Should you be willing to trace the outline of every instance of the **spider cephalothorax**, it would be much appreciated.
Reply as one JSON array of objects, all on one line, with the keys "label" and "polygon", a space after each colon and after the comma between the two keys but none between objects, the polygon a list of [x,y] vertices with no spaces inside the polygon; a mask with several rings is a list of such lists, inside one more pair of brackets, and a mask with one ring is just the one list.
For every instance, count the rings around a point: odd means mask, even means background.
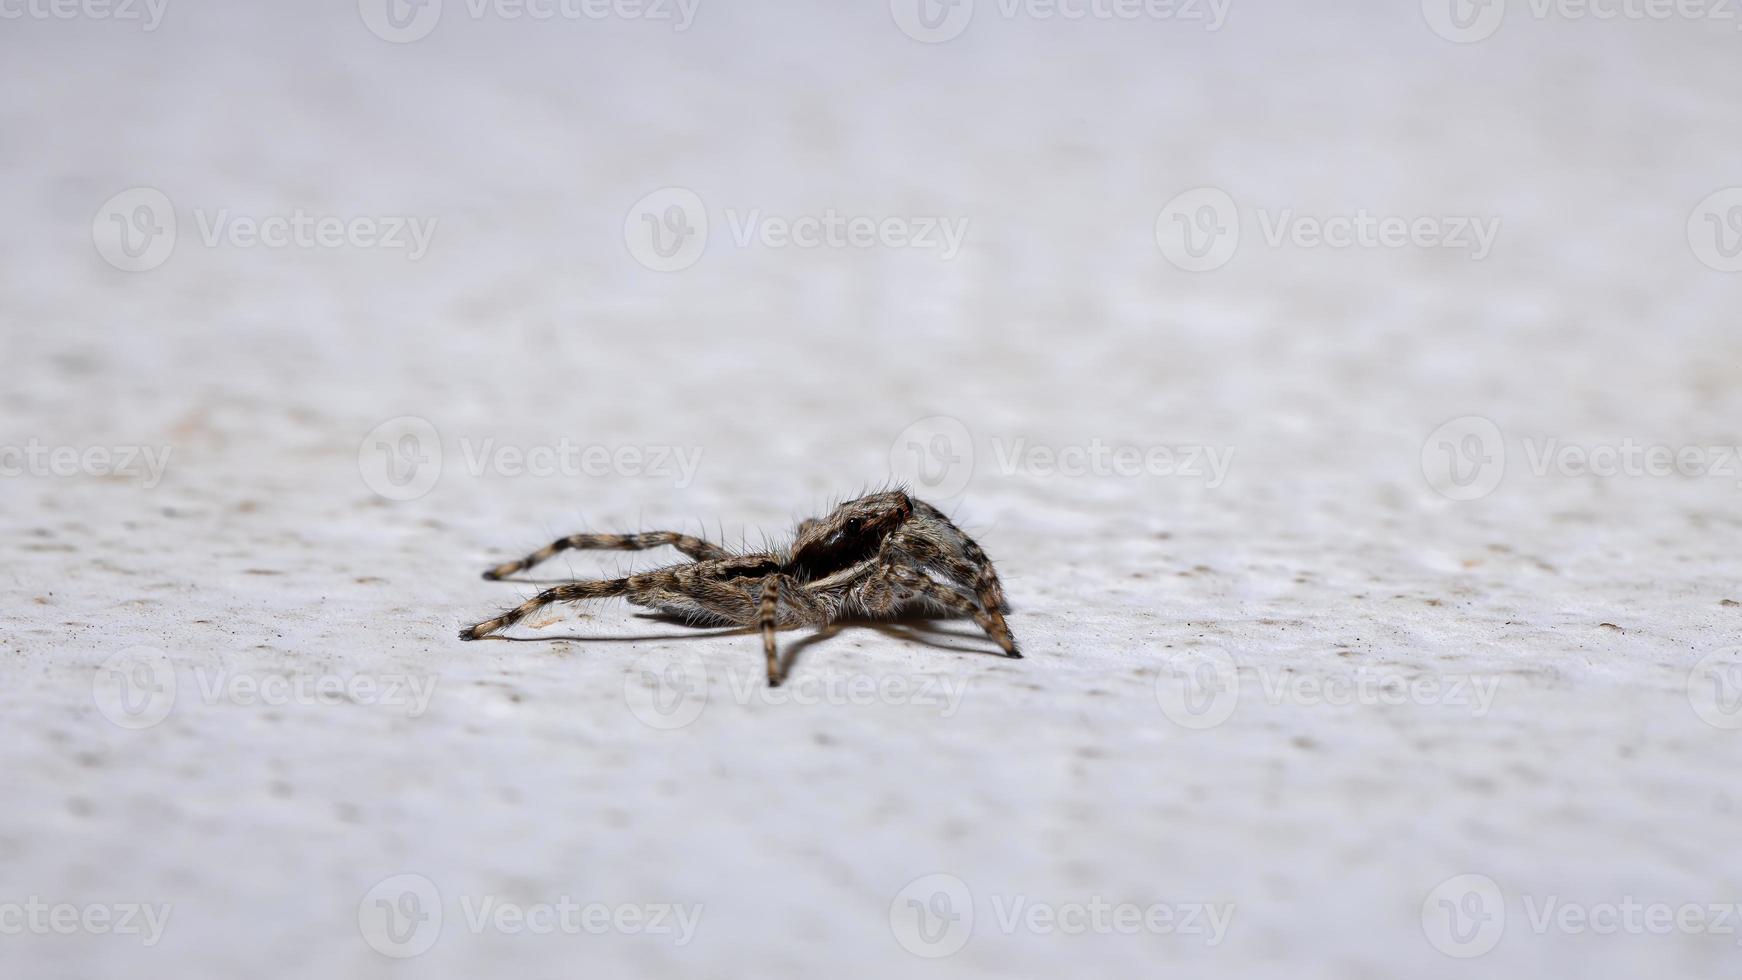
[{"label": "spider cephalothorax", "polygon": [[1003,617],[1005,599],[993,566],[979,546],[934,507],[895,489],[847,501],[826,516],[801,522],[791,547],[767,552],[735,554],[698,538],[669,531],[624,535],[575,535],[561,539],[524,558],[484,572],[486,579],[499,579],[528,568],[566,549],[638,550],[671,544],[692,561],[611,580],[580,581],[551,588],[499,617],[461,630],[461,639],[477,639],[504,629],[550,603],[617,597],[701,623],[758,626],[762,630],[770,685],[781,682],[774,630],[783,626],[823,625],[846,616],[885,618],[924,612],[971,616],[1010,658],[1021,656]]}]

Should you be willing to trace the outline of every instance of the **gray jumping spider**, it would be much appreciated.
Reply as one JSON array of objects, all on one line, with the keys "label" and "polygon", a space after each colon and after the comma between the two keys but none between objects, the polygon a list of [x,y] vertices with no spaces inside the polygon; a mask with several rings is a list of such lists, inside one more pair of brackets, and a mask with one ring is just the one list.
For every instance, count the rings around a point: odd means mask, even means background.
[{"label": "gray jumping spider", "polygon": [[875,493],[846,502],[825,517],[801,521],[790,548],[738,555],[701,539],[674,532],[609,535],[578,534],[558,540],[523,559],[485,571],[485,579],[498,580],[536,565],[567,549],[641,550],[670,544],[693,561],[611,580],[580,581],[551,588],[500,616],[459,631],[461,639],[474,640],[502,630],[550,604],[621,596],[634,605],[656,608],[699,624],[757,626],[761,631],[771,687],[783,679],[774,635],[778,627],[821,626],[848,615],[889,618],[912,612],[969,615],[1012,658],[1022,657],[1002,615],[1007,609],[1002,588],[991,563],[979,546],[932,506],[899,490]]}]

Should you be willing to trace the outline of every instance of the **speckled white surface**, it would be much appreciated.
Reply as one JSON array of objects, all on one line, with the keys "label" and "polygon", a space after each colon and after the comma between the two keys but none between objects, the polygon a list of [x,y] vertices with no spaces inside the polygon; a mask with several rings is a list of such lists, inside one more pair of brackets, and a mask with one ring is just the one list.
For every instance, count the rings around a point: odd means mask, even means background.
[{"label": "speckled white surface", "polygon": [[[162,482],[28,473],[0,479],[8,552],[0,749],[0,972],[9,977],[934,976],[1723,976],[1742,958],[1734,930],[1598,935],[1536,922],[1544,904],[1714,906],[1742,901],[1736,805],[1742,734],[1701,720],[1696,663],[1740,640],[1738,478],[1535,475],[1531,456],[1546,444],[1737,445],[1740,279],[1701,264],[1685,228],[1703,197],[1741,183],[1738,35],[1725,23],[1536,20],[1517,9],[1488,41],[1460,46],[1433,36],[1416,4],[1234,5],[1219,32],[1174,22],[1004,20],[985,2],[962,37],[926,46],[897,31],[887,5],[702,5],[687,32],[638,21],[472,21],[455,2],[429,38],[398,46],[370,35],[352,3],[170,5],[158,30],[86,19],[0,21],[0,320],[5,346],[0,446],[169,448]],[[972,448],[971,479],[945,503],[999,562],[1028,659],[1005,662],[964,622],[852,627],[794,646],[794,701],[763,695],[754,637],[688,629],[608,603],[541,626],[546,642],[461,644],[453,633],[532,589],[477,579],[482,567],[569,531],[680,527],[753,543],[835,497],[887,478],[917,420],[956,419]],[[941,216],[970,222],[962,252],[735,246],[725,209],[783,215]],[[1498,217],[1494,251],[1269,247],[1258,211],[1322,215]],[[268,215],[319,214],[437,219],[429,252],[204,246],[197,215]],[[999,463],[1017,439],[1027,446],[1203,446],[1234,454],[1226,478],[1049,474]],[[478,446],[555,444],[699,451],[694,476],[470,474]],[[471,929],[468,911],[562,902],[702,907],[693,936]],[[1156,215],[1174,194],[1209,184],[1240,202],[1243,240],[1231,263],[1204,274],[1174,268],[1155,245]],[[624,245],[624,217],[644,194],[667,185],[695,190],[715,223],[703,258],[682,273],[646,271]],[[146,185],[169,196],[180,222],[175,254],[150,272],[117,272],[92,247],[92,217],[113,193]],[[1004,920],[1015,903],[1234,907],[1219,943],[1189,930],[1063,935]],[[1430,432],[1465,415],[1491,419],[1505,436],[1505,477],[1487,497],[1449,501],[1422,476]],[[371,429],[405,415],[428,420],[441,444],[441,480],[416,500],[385,500],[359,472]],[[1429,941],[1440,882],[1469,873],[1494,879],[1506,930],[1483,956],[1453,958]],[[910,881],[959,879],[974,929],[954,955],[922,959],[899,941]],[[30,903],[171,906],[162,938],[12,928]],[[1238,669],[1240,695],[1221,724],[1193,731],[1161,708],[1185,666],[1216,649]],[[122,728],[102,664],[141,646],[176,680],[161,723]],[[407,873],[439,891],[442,923],[382,955],[358,920]],[[699,716],[672,731],[646,725],[648,679],[699,663],[709,676]],[[322,678],[420,684],[428,703],[358,690],[340,703],[256,704],[245,684],[314,684]],[[1439,683],[1403,703],[1320,704],[1353,681]],[[664,556],[564,556],[539,578],[640,567]]]}]

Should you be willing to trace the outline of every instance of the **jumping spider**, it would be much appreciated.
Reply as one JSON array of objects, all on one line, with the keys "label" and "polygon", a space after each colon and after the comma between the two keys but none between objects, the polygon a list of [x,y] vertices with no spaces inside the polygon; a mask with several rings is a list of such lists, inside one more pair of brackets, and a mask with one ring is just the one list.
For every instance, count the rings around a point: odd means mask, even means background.
[{"label": "jumping spider", "polygon": [[473,641],[501,630],[553,603],[618,597],[702,624],[760,627],[771,687],[783,680],[774,634],[779,627],[821,626],[846,616],[891,618],[910,613],[970,615],[1010,658],[1022,657],[1002,615],[1008,608],[993,566],[979,546],[932,506],[895,489],[847,501],[825,517],[800,522],[790,548],[740,555],[698,538],[674,532],[609,535],[579,534],[562,538],[524,558],[485,571],[485,579],[498,580],[529,568],[567,549],[641,550],[670,544],[693,561],[615,579],[573,582],[551,588],[498,617],[461,630],[460,638]]}]

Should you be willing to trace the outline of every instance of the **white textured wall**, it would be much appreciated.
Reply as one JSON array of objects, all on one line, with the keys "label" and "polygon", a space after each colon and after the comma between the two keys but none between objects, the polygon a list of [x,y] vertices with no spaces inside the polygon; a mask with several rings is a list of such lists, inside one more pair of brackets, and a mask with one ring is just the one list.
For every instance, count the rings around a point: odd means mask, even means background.
[{"label": "white textured wall", "polygon": [[[1738,961],[1735,932],[1578,933],[1543,910],[1742,902],[1735,833],[1742,736],[1713,695],[1742,695],[1723,649],[1740,641],[1738,464],[1722,475],[1590,477],[1533,465],[1550,445],[1708,447],[1738,444],[1741,289],[1700,202],[1742,182],[1742,36],[1734,20],[1539,18],[1515,2],[1492,37],[1464,44],[1437,37],[1417,3],[1231,4],[1224,21],[1007,18],[983,0],[957,38],[920,44],[881,3],[701,3],[687,29],[640,19],[509,21],[450,0],[432,34],[404,45],[376,38],[353,3],[169,3],[159,24],[35,15],[0,21],[0,435],[7,594],[0,644],[0,972],[24,977],[889,975],[1720,976]],[[533,588],[478,580],[482,567],[571,531],[679,527],[751,543],[910,460],[910,444],[953,460],[939,498],[999,561],[1028,660],[1002,661],[967,622],[853,628],[802,641],[787,699],[765,696],[754,637],[688,630],[609,603],[536,624],[550,642],[461,644],[453,634]],[[207,245],[202,223],[307,215],[435,222],[426,255],[381,248]],[[560,902],[703,906],[694,936],[474,931],[469,910]],[[736,223],[829,213],[965,226],[960,249],[739,246]],[[1363,212],[1450,229],[1463,216],[1498,227],[1490,248],[1272,246],[1271,224]],[[1003,919],[1014,905],[1234,906],[1226,934],[1057,934]],[[1054,473],[1005,455],[1020,447],[1208,447],[1233,461],[1224,477]],[[694,470],[533,477],[471,460],[485,446],[665,447],[697,461]],[[1225,192],[1241,223],[1236,251],[1210,272],[1178,268],[1155,240],[1170,199],[1201,186]],[[636,262],[637,201],[667,186],[693,191],[711,226],[698,262],[664,274]],[[149,271],[119,271],[105,201],[133,187],[161,191],[176,216],[175,251]],[[443,466],[421,497],[364,477],[377,425],[413,416]],[[384,957],[359,925],[408,873],[434,886],[442,918]],[[172,907],[161,939],[28,925],[31,900],[105,914],[131,902]],[[1437,493],[1423,473],[1481,430],[1490,420],[1506,458],[1472,501]],[[915,957],[890,923],[938,891],[973,932],[953,956]],[[314,683],[417,683],[427,704],[353,687],[354,702],[257,704],[245,685]],[[56,476],[55,447],[170,451],[159,483],[81,458]],[[1442,897],[1503,916],[1505,930],[1444,953]],[[1239,679],[1198,731],[1162,708],[1220,670]],[[648,683],[705,673],[671,731],[648,726]],[[564,556],[542,578],[646,566],[664,555]],[[1414,691],[1400,703],[1321,704],[1357,681]],[[1742,192],[1705,207],[1722,223]]]}]

